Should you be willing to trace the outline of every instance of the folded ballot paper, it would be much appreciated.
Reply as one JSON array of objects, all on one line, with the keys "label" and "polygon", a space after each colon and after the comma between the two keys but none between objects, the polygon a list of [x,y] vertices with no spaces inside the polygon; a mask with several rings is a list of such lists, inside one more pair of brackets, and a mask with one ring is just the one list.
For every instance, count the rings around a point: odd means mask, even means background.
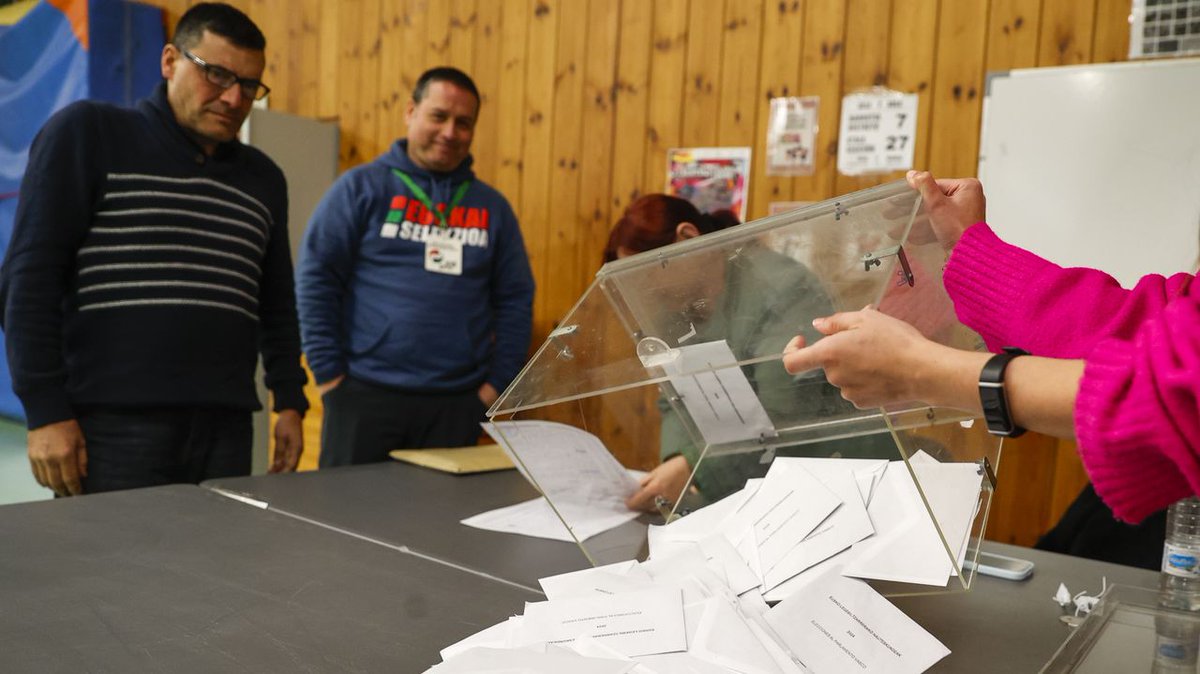
[{"label": "folded ballot paper", "polygon": [[[653,673],[737,671],[752,674],[803,672],[922,672],[950,652],[861,579],[882,580],[945,586],[956,572],[951,553],[961,566],[977,507],[980,477],[974,464],[940,462],[919,451],[908,462],[860,459],[776,457],[765,478],[748,481],[743,490],[664,526],[648,527],[649,557],[645,562],[627,561],[540,580],[548,601],[528,604],[524,613],[445,649],[433,672],[578,671]],[[941,534],[927,515],[925,502],[939,521]],[[907,470],[911,467],[921,482],[920,494]],[[624,479],[610,469],[614,485]]]}]

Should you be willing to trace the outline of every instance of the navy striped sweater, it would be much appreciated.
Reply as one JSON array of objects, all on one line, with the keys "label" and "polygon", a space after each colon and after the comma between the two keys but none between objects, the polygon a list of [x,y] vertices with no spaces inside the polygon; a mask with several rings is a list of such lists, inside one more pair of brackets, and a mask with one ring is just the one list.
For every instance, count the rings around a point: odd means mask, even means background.
[{"label": "navy striped sweater", "polygon": [[20,193],[12,238],[0,274],[4,330],[15,390],[24,405],[30,428],[74,417],[80,407],[140,408],[207,407],[250,410],[259,408],[253,379],[260,350],[277,409],[306,409],[286,218],[286,185],[280,169],[260,151],[231,141],[209,158],[185,135],[168,107],[165,84],[133,110],[85,101],[69,105],[50,119],[34,141]]}]

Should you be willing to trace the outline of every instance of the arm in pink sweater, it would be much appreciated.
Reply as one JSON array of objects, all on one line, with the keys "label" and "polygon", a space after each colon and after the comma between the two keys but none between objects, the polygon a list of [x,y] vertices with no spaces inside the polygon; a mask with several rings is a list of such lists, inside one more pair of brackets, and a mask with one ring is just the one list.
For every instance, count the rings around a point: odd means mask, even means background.
[{"label": "arm in pink sweater", "polygon": [[979,223],[967,229],[955,247],[944,272],[944,282],[962,322],[981,334],[990,350],[996,352],[1004,346],[1019,346],[1037,355],[1065,358],[1084,358],[1101,338],[1112,336],[1129,339],[1146,319],[1156,315],[1191,282],[1191,275],[1179,274],[1166,278],[1155,275],[1144,277],[1133,291],[1124,289],[1109,275],[1094,269],[1061,267],[999,239],[985,223]]},{"label": "arm in pink sweater", "polygon": [[1200,289],[1194,289],[1191,275],[1147,276],[1132,290],[1124,290],[1108,275],[1089,269],[1065,269],[1003,242],[982,222],[966,230],[945,270],[945,282],[961,321],[982,334],[991,350],[1015,344],[1043,356],[1087,359],[1075,404],[1075,425],[1080,454],[1096,490],[1119,518],[1135,522],[1185,496],[1200,493]]},{"label": "arm in pink sweater", "polygon": [[1115,337],[1100,341],[1089,356],[1076,400],[1075,421],[1080,454],[1097,491],[1119,518],[1135,522],[1181,498],[1200,493],[1200,297],[1197,290],[1170,302],[1160,314],[1145,321],[1130,339]]}]

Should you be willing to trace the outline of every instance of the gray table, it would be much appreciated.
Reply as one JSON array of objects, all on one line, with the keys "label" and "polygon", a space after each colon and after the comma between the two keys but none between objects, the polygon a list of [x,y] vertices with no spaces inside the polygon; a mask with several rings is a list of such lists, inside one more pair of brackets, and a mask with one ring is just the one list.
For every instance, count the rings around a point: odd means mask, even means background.
[{"label": "gray table", "polygon": [[1116,583],[1144,587],[1157,587],[1159,574],[1138,568],[1106,563],[986,541],[983,549],[999,554],[1032,560],[1036,565],[1033,576],[1025,581],[1010,581],[979,575],[968,593],[892,598],[893,603],[953,651],[930,672],[1037,672],[1053,655],[1073,629],[1060,620],[1062,609],[1052,600],[1060,582],[1067,585],[1072,594],[1085,590],[1092,594],[1100,592],[1103,577],[1110,585]]},{"label": "gray table", "polygon": [[[318,522],[332,528],[414,551],[537,590],[537,578],[589,567],[589,561],[575,544],[474,529],[459,523],[469,516],[537,497],[537,493],[515,470],[469,475],[453,475],[398,462],[389,462],[298,473],[212,480],[203,485],[241,494],[266,502],[272,510]],[[644,528],[632,524],[589,539],[588,546],[601,564],[636,557],[644,541]]]},{"label": "gray table", "polygon": [[206,489],[182,485],[0,507],[0,671],[254,671],[369,671],[418,672],[439,661],[438,649],[522,610],[523,602],[541,598],[533,593],[465,571],[231,500]]},{"label": "gray table", "polygon": [[[205,484],[249,495],[269,503],[269,507],[391,545],[402,545],[438,559],[535,588],[536,578],[586,566],[586,560],[574,545],[473,529],[457,523],[466,516],[533,497],[534,492],[515,471],[459,477],[395,462],[324,470],[311,473],[223,479]],[[1099,591],[1102,576],[1110,582],[1146,587],[1156,587],[1159,574],[1144,570],[989,542],[984,549],[1036,562],[1033,578],[1017,582],[979,576],[971,592],[892,599],[903,611],[945,643],[954,652],[930,671],[939,672],[1036,672],[1054,653],[1072,630],[1059,619],[1062,610],[1052,600],[1059,583],[1064,581],[1073,593],[1083,590]],[[598,547],[615,557],[637,555],[638,547],[626,540]]]}]

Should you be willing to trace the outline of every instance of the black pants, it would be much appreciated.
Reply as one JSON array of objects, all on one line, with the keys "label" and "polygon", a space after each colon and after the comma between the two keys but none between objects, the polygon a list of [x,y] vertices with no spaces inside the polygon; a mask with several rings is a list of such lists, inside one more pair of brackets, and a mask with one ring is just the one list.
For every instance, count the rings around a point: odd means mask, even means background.
[{"label": "black pants", "polygon": [[486,410],[476,391],[450,394],[417,394],[401,392],[347,377],[335,388],[323,396],[324,414],[321,437],[320,468],[384,461],[392,449],[475,446],[481,432],[479,423],[484,420]]},{"label": "black pants", "polygon": [[80,410],[78,419],[85,438],[87,455],[87,475],[82,481],[85,494],[177,483],[197,483],[212,478],[249,475],[251,465],[252,429],[251,413],[247,411],[216,409],[105,409]]},{"label": "black pants", "polygon": [[1154,570],[1160,570],[1166,527],[1166,511],[1155,512],[1137,525],[1131,525],[1117,520],[1110,509],[1102,502],[1089,482],[1070,506],[1056,525],[1037,542],[1035,548],[1071,555]]}]

